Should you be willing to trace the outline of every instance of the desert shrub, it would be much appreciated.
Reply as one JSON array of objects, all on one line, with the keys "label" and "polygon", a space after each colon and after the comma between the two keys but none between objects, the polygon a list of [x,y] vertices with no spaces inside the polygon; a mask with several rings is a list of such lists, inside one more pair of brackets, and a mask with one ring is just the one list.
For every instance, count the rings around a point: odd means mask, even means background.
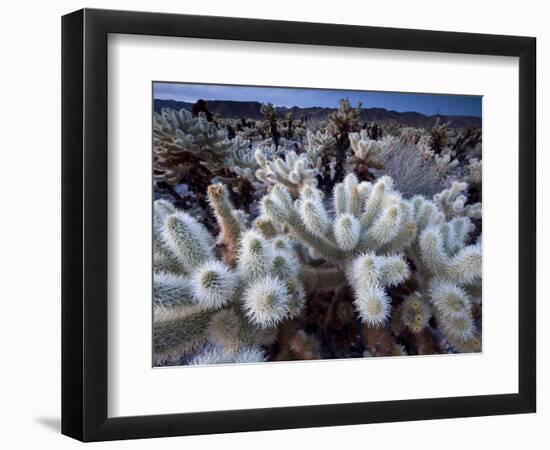
[{"label": "desert shrub", "polygon": [[386,145],[384,151],[380,154],[378,159],[385,168],[377,172],[392,177],[395,183],[396,188],[405,196],[422,195],[427,197],[431,197],[435,194],[443,189],[443,184],[441,178],[432,162],[423,158],[414,144],[409,143],[405,143],[399,140],[393,140]]}]

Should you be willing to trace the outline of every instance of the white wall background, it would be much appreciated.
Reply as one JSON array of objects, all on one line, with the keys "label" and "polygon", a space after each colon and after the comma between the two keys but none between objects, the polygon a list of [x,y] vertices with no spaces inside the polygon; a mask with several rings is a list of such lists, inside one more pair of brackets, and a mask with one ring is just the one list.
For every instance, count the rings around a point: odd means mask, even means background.
[{"label": "white wall background", "polygon": [[[0,442],[3,448],[73,448],[82,445],[59,434],[60,398],[60,15],[84,7],[149,10],[167,12],[342,23],[536,36],[538,40],[539,245],[538,274],[542,279],[549,266],[542,253],[549,250],[550,238],[540,231],[550,226],[548,207],[543,208],[543,198],[549,198],[550,181],[543,179],[544,169],[550,169],[550,157],[542,151],[545,142],[544,125],[547,120],[542,109],[549,106],[550,34],[544,2],[532,0],[489,2],[466,0],[455,2],[398,0],[373,3],[340,0],[336,2],[281,0],[274,2],[210,0],[206,2],[179,2],[164,0],[61,1],[45,2],[19,0],[3,4],[0,25],[1,94],[0,99],[1,196],[2,214],[0,237],[1,288],[0,331],[0,424]],[[420,449],[509,448],[549,448],[550,391],[544,381],[550,378],[550,362],[547,347],[550,343],[550,328],[545,326],[550,308],[542,301],[550,288],[539,281],[538,289],[539,303],[539,412],[535,415],[509,416],[326,428],[148,440],[95,444],[95,448],[149,448],[153,445],[163,448],[213,448],[223,445],[224,449],[263,448],[296,448],[314,446],[319,449],[349,446]]]}]

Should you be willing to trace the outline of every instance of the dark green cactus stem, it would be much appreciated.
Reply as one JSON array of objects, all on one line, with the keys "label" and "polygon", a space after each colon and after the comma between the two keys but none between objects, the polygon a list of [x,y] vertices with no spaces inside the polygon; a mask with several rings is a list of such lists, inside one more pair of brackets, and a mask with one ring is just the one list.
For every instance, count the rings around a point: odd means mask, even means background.
[{"label": "dark green cactus stem", "polygon": [[183,353],[190,350],[195,346],[199,344],[207,337],[208,325],[214,312],[199,312],[189,315],[177,316],[173,318],[155,323],[153,329],[153,348],[154,360],[159,361]]},{"label": "dark green cactus stem", "polygon": [[207,194],[212,208],[221,230],[221,237],[224,243],[231,249],[235,249],[238,245],[238,241],[242,232],[242,227],[233,214],[233,206],[230,202],[224,185],[218,184],[214,185],[210,185],[207,190]]},{"label": "dark green cactus stem", "polygon": [[331,292],[346,284],[347,281],[343,270],[338,268],[326,268],[314,267],[303,265],[300,269],[299,274],[299,278],[308,292],[316,291],[317,292]]}]

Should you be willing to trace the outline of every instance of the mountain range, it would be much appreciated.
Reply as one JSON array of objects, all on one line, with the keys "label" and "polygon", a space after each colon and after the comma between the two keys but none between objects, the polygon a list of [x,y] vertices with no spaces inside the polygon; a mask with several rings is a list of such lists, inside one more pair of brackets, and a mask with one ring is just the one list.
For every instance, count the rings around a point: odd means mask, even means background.
[{"label": "mountain range", "polygon": [[[430,128],[439,116],[441,122],[446,123],[452,128],[473,127],[481,127],[482,117],[461,115],[427,115],[417,112],[399,112],[382,108],[362,108],[360,120],[367,123],[376,122],[380,124],[395,122],[408,126],[424,128]],[[262,115],[260,111],[261,103],[253,101],[208,100],[207,105],[210,112],[218,114],[223,118],[232,118],[261,119]],[[280,107],[274,107],[282,118],[290,112],[294,118],[298,119],[302,117],[313,120],[324,120],[329,113],[334,112],[338,108],[318,107]],[[193,103],[174,100],[154,99],[154,112],[159,112],[164,108],[192,110]]]}]

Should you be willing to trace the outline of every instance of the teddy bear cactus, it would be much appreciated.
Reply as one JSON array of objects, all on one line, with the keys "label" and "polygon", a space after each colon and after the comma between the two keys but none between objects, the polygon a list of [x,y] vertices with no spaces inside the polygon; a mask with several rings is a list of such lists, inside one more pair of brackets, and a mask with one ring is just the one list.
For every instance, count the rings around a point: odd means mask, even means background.
[{"label": "teddy bear cactus", "polygon": [[284,115],[279,108],[268,104],[262,107],[263,120],[236,117],[206,116],[204,112],[164,109],[153,117],[154,206],[153,229],[153,356],[155,365],[247,363],[307,359],[481,351],[482,240],[481,235],[481,155],[460,143],[461,132],[438,122],[432,131],[381,122],[384,137],[370,135],[369,115],[343,98],[337,110],[324,115]]},{"label": "teddy bear cactus", "polygon": [[[289,241],[284,236],[268,240],[254,230],[245,230],[230,203],[225,186],[213,185],[209,190],[209,196],[221,230],[217,244],[204,226],[188,214],[177,210],[166,200],[156,200],[154,210],[155,256],[154,297],[154,359],[158,363],[188,352],[209,340],[218,343],[223,350],[223,361],[232,362],[238,357],[243,361],[244,349],[249,358],[262,354],[257,345],[266,341],[275,326],[285,319],[299,315],[304,305],[304,288],[296,276],[296,257]],[[227,345],[227,341],[238,341],[238,345]],[[222,260],[225,253],[225,259],[235,264],[227,264]],[[227,327],[228,317],[232,325]]]},{"label": "teddy bear cactus", "polygon": [[[394,188],[391,178],[383,177],[374,182],[360,182],[351,174],[335,186],[331,197],[327,198],[312,184],[303,184],[295,200],[285,185],[276,183],[262,200],[260,216],[253,227],[248,227],[243,217],[232,205],[224,185],[211,185],[207,193],[220,230],[217,242],[202,224],[186,213],[177,210],[166,200],[155,201],[155,242],[154,319],[155,361],[161,361],[183,355],[206,345],[214,345],[207,357],[199,357],[193,361],[233,362],[240,355],[263,357],[262,347],[276,339],[279,327],[301,316],[306,304],[308,293],[330,291],[345,285],[352,291],[351,300],[359,321],[371,328],[388,327],[390,321],[397,320],[415,334],[429,327],[429,320],[433,315],[449,346],[459,351],[479,347],[478,331],[473,319],[472,308],[480,301],[481,283],[481,247],[479,242],[467,244],[473,225],[468,217],[457,216],[448,221],[437,203],[420,196],[405,200]],[[416,277],[417,289],[396,308],[389,291],[411,279]]]}]

